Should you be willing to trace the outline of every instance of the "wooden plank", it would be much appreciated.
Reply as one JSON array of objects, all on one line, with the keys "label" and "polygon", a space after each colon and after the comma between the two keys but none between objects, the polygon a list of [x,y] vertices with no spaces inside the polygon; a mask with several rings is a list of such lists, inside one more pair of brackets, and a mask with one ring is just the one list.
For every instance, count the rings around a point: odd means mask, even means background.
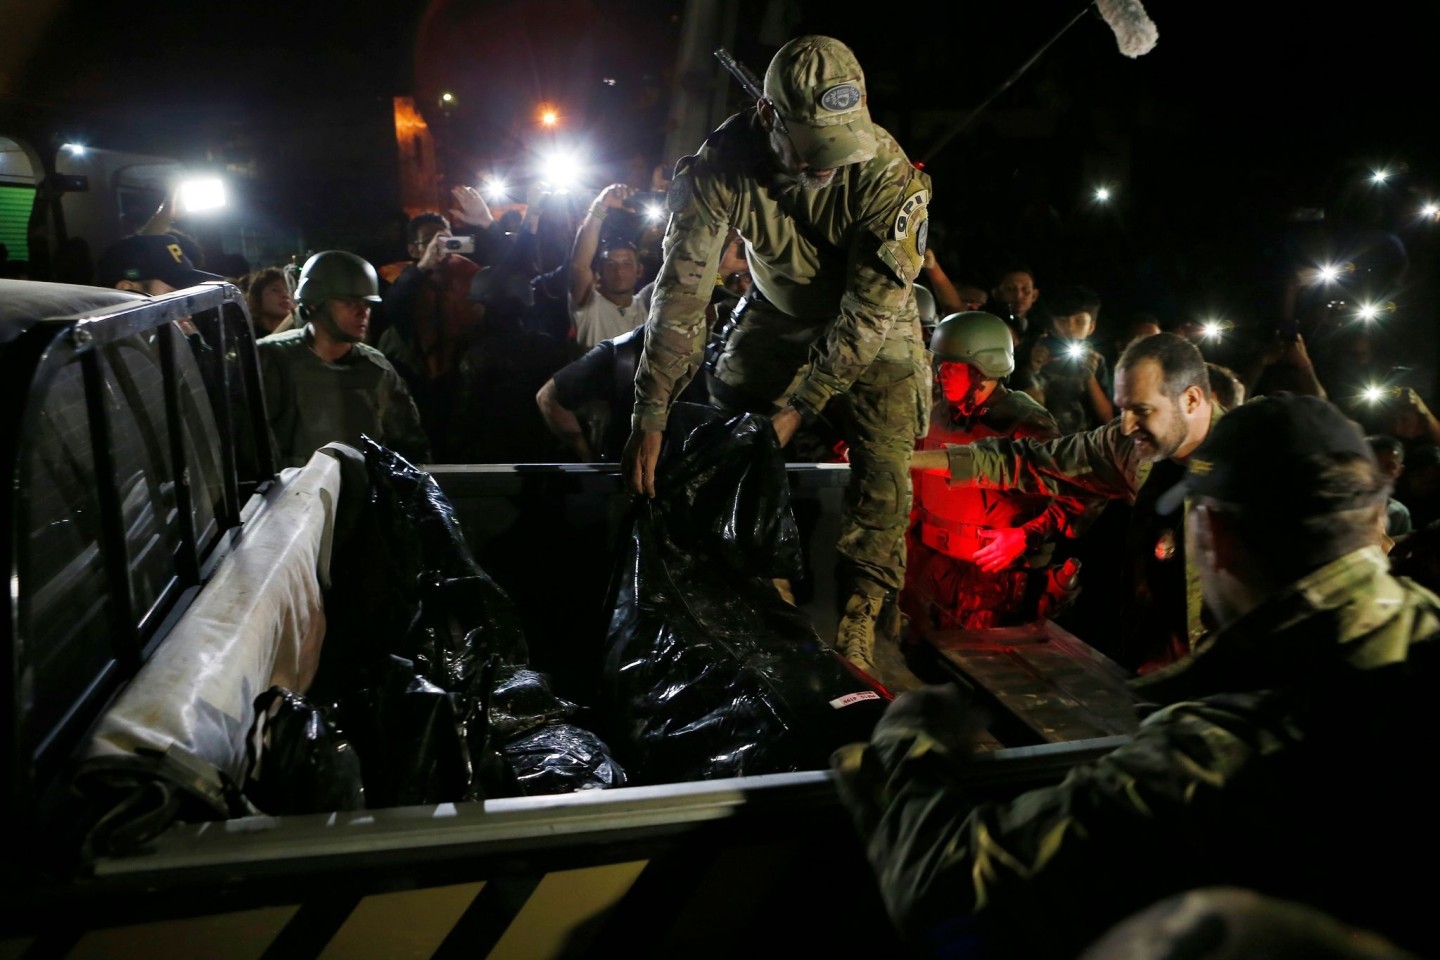
[{"label": "wooden plank", "polygon": [[1060,742],[1134,733],[1139,723],[1134,707],[1139,700],[1127,685],[1127,674],[1117,664],[1049,620],[1022,626],[934,632],[928,639],[944,669],[981,692],[982,697],[1032,733],[1041,742]]}]

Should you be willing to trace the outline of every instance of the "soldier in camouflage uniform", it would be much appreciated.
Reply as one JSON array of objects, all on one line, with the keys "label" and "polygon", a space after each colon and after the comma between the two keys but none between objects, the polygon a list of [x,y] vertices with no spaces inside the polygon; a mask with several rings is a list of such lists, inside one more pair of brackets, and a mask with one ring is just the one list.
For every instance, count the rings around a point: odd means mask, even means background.
[{"label": "soldier in camouflage uniform", "polygon": [[670,215],[636,386],[636,403],[623,464],[630,490],[654,496],[654,475],[669,406],[688,382],[700,374],[706,335],[705,308],[730,227],[743,239],[754,285],[735,310],[732,327],[710,383],[712,401],[724,409],[770,414],[782,446],[833,399],[848,446],[851,474],[839,541],[842,614],[836,644],[859,665],[869,661],[877,615],[903,583],[905,528],[910,506],[909,452],[928,421],[928,359],[911,286],[923,263],[930,184],[888,133],[870,121],[862,69],[847,46],[826,36],[793,39],[777,52],[764,77],[764,98],[714,131],[696,154],[679,161],[667,198]]},{"label": "soldier in camouflage uniform", "polygon": [[1125,578],[1118,650],[1107,648],[1108,638],[1087,638],[1129,669],[1144,673],[1186,656],[1204,629],[1198,574],[1186,554],[1180,514],[1162,515],[1155,510],[1155,498],[1179,480],[1187,457],[1201,444],[1221,410],[1209,397],[1207,368],[1198,349],[1178,335],[1162,333],[1134,342],[1117,361],[1116,404],[1122,412],[1116,420],[1094,430],[1043,441],[994,438],[937,450],[916,451],[913,468],[948,470],[952,483],[1037,494],[1124,500],[1131,504]]},{"label": "soldier in camouflage uniform", "polygon": [[[1074,569],[1048,570],[1055,538],[1084,524],[1088,519],[1086,501],[950,484],[947,470],[915,471],[914,521],[909,530],[906,583],[900,605],[921,637],[935,629],[977,629],[1021,623],[1053,612],[1075,588]],[[1049,440],[1061,434],[1052,414],[1026,393],[1009,390],[1002,381],[1015,370],[1013,340],[1003,319],[983,311],[952,313],[939,322],[930,341],[940,395],[927,435],[917,443],[918,449],[938,449],[990,437]]]},{"label": "soldier in camouflage uniform", "polygon": [[1433,864],[1440,838],[1429,781],[1433,691],[1440,680],[1440,597],[1391,573],[1378,545],[1389,487],[1358,427],[1326,400],[1285,395],[1257,399],[1227,414],[1191,458],[1186,479],[1162,497],[1168,507],[1189,502],[1187,525],[1206,600],[1221,625],[1189,658],[1133,683],[1157,709],[1145,719],[1131,742],[1070,772],[1063,782],[1004,801],[985,800],[967,784],[965,729],[978,721],[953,687],[927,687],[901,695],[880,719],[869,743],[844,747],[832,758],[841,794],[865,840],[892,918],[907,937],[936,956],[1072,957],[1110,925],[1162,897],[1218,883],[1302,902],[1380,933],[1422,956],[1440,956],[1429,887],[1396,871],[1395,863]]}]

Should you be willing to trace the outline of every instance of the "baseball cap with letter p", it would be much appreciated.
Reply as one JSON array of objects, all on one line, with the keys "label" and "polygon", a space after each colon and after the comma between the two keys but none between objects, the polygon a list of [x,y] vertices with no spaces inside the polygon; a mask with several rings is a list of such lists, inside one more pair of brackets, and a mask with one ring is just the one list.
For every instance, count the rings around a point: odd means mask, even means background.
[{"label": "baseball cap with letter p", "polygon": [[839,40],[823,36],[803,36],[787,42],[774,56],[764,76],[764,92],[782,118],[788,134],[802,159],[816,169],[831,169],[872,159],[877,151],[876,137],[867,106],[864,75],[852,51]]},{"label": "baseball cap with letter p", "polygon": [[159,280],[176,289],[182,289],[208,281],[223,280],[222,276],[197,269],[181,247],[179,239],[171,235],[132,234],[121,239],[105,250],[98,262],[96,270],[99,285],[112,288],[121,280],[140,281]]}]

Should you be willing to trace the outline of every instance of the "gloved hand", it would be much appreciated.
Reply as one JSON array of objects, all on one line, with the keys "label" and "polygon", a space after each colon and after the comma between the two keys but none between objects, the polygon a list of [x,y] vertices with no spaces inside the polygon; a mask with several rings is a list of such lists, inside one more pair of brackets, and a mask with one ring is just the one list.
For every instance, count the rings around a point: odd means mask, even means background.
[{"label": "gloved hand", "polygon": [[973,741],[989,725],[989,712],[975,705],[968,691],[953,683],[920,687],[901,694],[887,708],[872,733],[870,742],[845,745],[831,755],[831,769],[841,798],[864,837],[873,834],[896,795],[896,786],[916,777],[926,780],[957,784],[962,781],[963,762],[973,751]]},{"label": "gloved hand", "polygon": [[955,683],[926,685],[900,694],[885,711],[872,733],[872,743],[878,745],[899,740],[910,741],[919,738],[926,738],[942,746],[947,754],[962,758],[970,753],[975,737],[985,729],[990,719],[988,713],[976,704],[971,691]]}]

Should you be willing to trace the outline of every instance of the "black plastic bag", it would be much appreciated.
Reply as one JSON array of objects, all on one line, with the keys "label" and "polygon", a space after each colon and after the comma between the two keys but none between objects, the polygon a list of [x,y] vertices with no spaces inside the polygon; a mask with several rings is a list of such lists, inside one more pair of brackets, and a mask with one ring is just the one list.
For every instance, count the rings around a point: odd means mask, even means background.
[{"label": "black plastic bag", "polygon": [[496,608],[509,603],[498,586],[484,575],[422,581],[418,585],[418,607],[400,653],[415,662],[417,670],[430,681],[448,691],[483,698],[490,692],[478,685],[481,664],[493,657],[506,664],[523,664],[526,660],[526,645],[516,623],[515,630],[495,617]]},{"label": "black plastic bag", "polygon": [[[413,664],[401,657],[387,657],[374,672],[373,682],[344,697],[338,705],[342,728],[346,731],[360,757],[368,807],[379,807],[446,802],[485,798],[488,786],[480,781],[472,764],[472,742],[466,725],[472,721],[483,723],[483,705],[477,712],[464,696],[446,691],[416,673]],[[501,787],[500,795],[511,795]]]},{"label": "black plastic bag", "polygon": [[[508,594],[476,563],[449,501],[431,476],[381,445],[362,437],[365,480],[371,490],[371,499],[357,525],[356,544],[339,557],[327,609],[333,629],[328,633],[321,673],[315,684],[341,705],[341,719],[361,757],[369,807],[519,795],[519,776],[539,777],[542,771],[521,751],[527,769],[517,770],[495,745],[574,715],[579,707],[552,694],[546,676],[528,667],[528,650],[518,613]],[[613,782],[619,769],[598,737],[588,733],[587,759],[565,758],[542,778],[551,792],[597,786]]]},{"label": "black plastic bag", "polygon": [[608,746],[594,733],[567,723],[553,721],[499,744],[499,753],[514,770],[521,789],[526,796],[569,793],[589,789],[624,787],[626,780],[622,767],[610,756]]},{"label": "black plastic bag", "polygon": [[326,711],[294,692],[275,685],[255,699],[255,720],[249,739],[245,797],[263,812],[276,815],[363,809],[365,801],[359,756]]},{"label": "black plastic bag", "polygon": [[708,408],[679,404],[672,410],[654,500],[640,500],[611,588],[612,614],[602,672],[609,739],[633,783],[658,783],[827,768],[830,753],[842,744],[867,739],[889,698],[882,688],[865,683],[815,632],[806,615],[780,598],[771,578],[790,576],[801,570],[801,549],[782,455],[768,418],[748,415],[728,419]]},{"label": "black plastic bag", "polygon": [[537,727],[573,716],[579,708],[576,704],[558,697],[552,692],[547,676],[533,669],[508,667],[499,670],[497,682],[491,689],[488,715],[492,736],[499,740],[508,740]]},{"label": "black plastic bag", "polygon": [[[529,659],[520,618],[510,596],[481,569],[468,546],[451,504],[432,477],[390,450],[362,436],[362,447],[372,493],[365,538],[344,568],[349,572],[357,565],[372,567],[354,579],[366,584],[366,593],[348,595],[359,609],[375,609],[374,622],[393,637],[395,617],[403,615],[406,647],[393,651],[423,663],[427,678],[453,692],[464,692],[475,663],[497,653],[505,662],[522,663]],[[384,566],[378,576],[372,568]]]}]

